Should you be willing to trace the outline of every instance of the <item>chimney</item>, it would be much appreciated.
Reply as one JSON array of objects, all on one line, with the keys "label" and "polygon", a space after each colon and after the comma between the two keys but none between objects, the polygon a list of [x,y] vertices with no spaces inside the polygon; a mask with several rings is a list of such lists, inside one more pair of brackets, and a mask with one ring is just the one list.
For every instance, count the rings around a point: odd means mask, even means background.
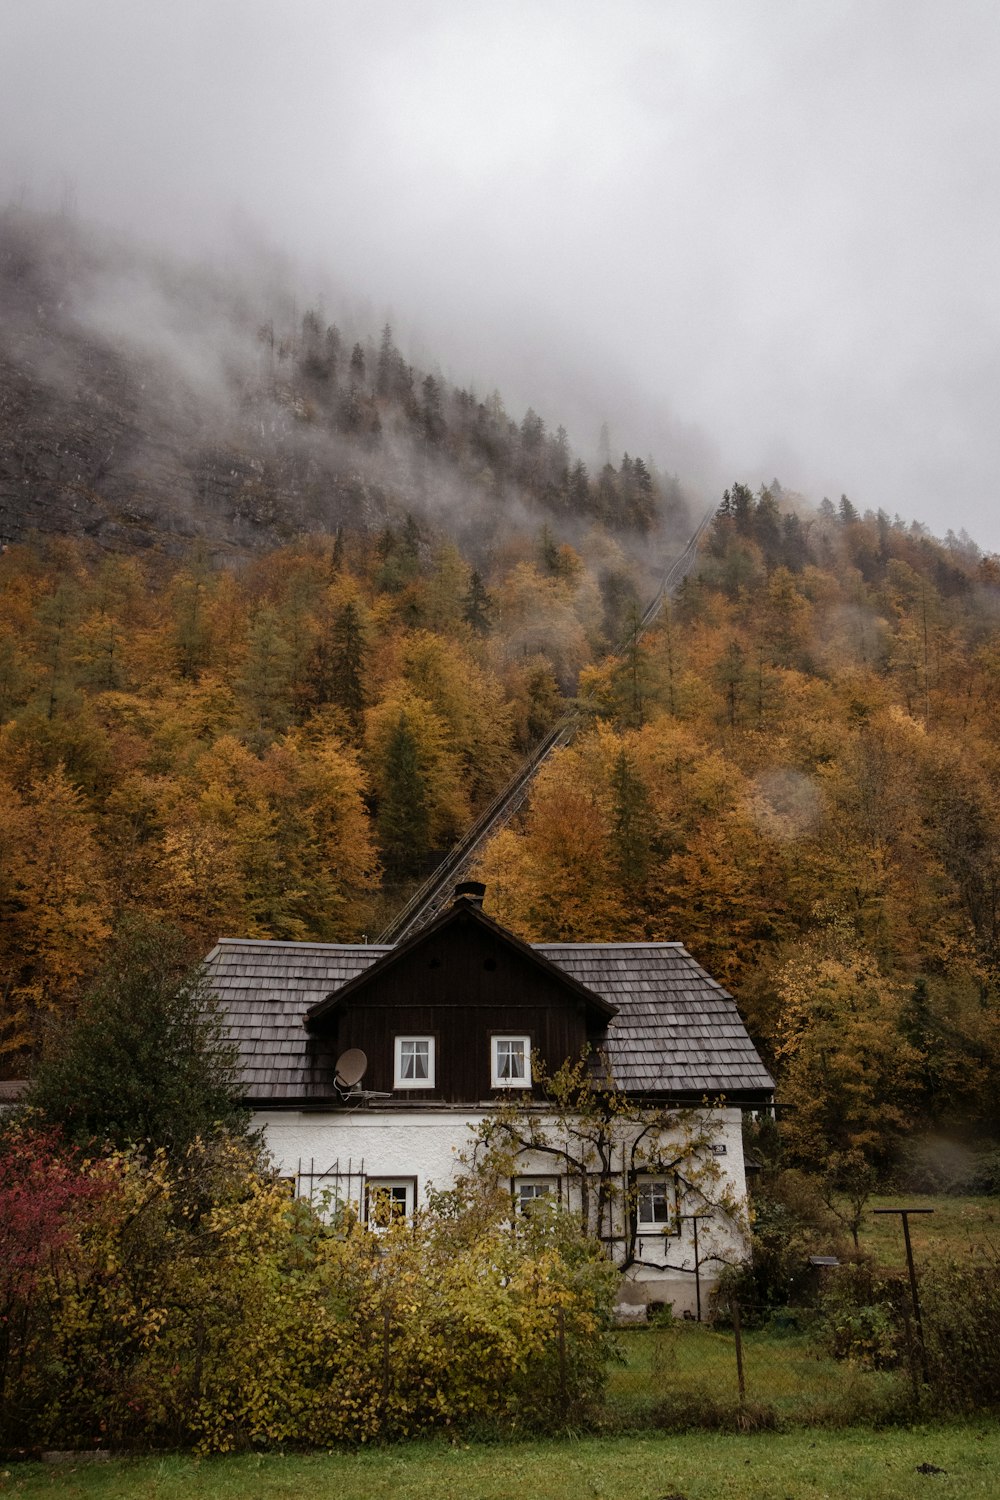
[{"label": "chimney", "polygon": [[474,905],[482,910],[486,889],[486,885],[480,882],[468,880],[460,882],[455,886],[454,899],[466,898]]}]

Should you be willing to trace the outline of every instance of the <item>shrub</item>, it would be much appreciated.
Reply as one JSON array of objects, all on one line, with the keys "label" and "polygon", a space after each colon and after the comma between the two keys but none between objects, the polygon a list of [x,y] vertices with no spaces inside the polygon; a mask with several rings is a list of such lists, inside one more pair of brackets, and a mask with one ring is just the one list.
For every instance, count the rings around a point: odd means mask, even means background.
[{"label": "shrub", "polygon": [[814,1274],[809,1263],[809,1255],[841,1249],[837,1221],[823,1202],[816,1182],[798,1169],[774,1170],[753,1194],[750,1260],[742,1266],[726,1268],[719,1278],[716,1302],[721,1311],[734,1299],[738,1300],[747,1327],[762,1326],[773,1309],[812,1300],[814,1293]]},{"label": "shrub", "polygon": [[[1000,1408],[1000,1361],[997,1357],[996,1330],[1000,1322],[1000,1257],[992,1248],[966,1260],[937,1263],[920,1269],[919,1288],[928,1381],[926,1393],[932,1405],[942,1411],[969,1412]],[[915,1379],[922,1375],[911,1307],[911,1291],[907,1278],[882,1272],[870,1265],[844,1266],[830,1283],[821,1300],[820,1335],[833,1354],[879,1370],[910,1364]]]},{"label": "shrub", "polygon": [[75,1262],[79,1232],[102,1190],[101,1182],[83,1169],[76,1153],[65,1146],[57,1130],[38,1127],[21,1118],[0,1132],[0,1410],[3,1414],[3,1431],[17,1441],[30,1418],[33,1353],[51,1339],[50,1306],[46,1291],[53,1281],[64,1278]]},{"label": "shrub", "polygon": [[[579,1422],[600,1395],[612,1347],[609,1330],[616,1274],[597,1246],[584,1240],[572,1217],[556,1212],[509,1223],[509,1200],[470,1180],[416,1219],[373,1234],[346,1212],[328,1225],[304,1202],[290,1202],[282,1185],[256,1170],[252,1146],[241,1140],[194,1141],[180,1160],[121,1152],[75,1169],[89,1191],[77,1195],[58,1228],[60,1254],[40,1266],[28,1296],[31,1315],[13,1336],[19,1400],[0,1417],[2,1441],[19,1445],[192,1445],[201,1451],[226,1451],[250,1445],[355,1443],[444,1429],[508,1431],[555,1428]],[[44,1161],[28,1192],[46,1187],[50,1173]]]},{"label": "shrub", "polygon": [[966,1411],[1000,1407],[1000,1359],[997,1352],[997,1330],[1000,1325],[1000,1254],[992,1248],[963,1263],[955,1261],[940,1263],[922,1273],[921,1294],[929,1376],[936,1404],[944,1410]]},{"label": "shrub", "polygon": [[835,1358],[853,1360],[866,1368],[882,1370],[896,1368],[906,1356],[905,1309],[909,1307],[910,1290],[905,1280],[893,1274],[883,1272],[869,1263],[842,1266],[828,1282],[819,1299],[819,1318],[816,1328],[819,1337]]}]

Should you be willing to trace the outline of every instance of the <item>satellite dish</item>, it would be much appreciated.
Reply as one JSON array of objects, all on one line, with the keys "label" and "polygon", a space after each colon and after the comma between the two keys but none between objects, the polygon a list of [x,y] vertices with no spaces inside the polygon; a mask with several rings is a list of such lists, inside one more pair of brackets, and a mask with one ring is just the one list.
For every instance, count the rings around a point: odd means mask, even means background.
[{"label": "satellite dish", "polygon": [[336,1081],[348,1087],[352,1087],[360,1082],[367,1068],[367,1056],[361,1049],[353,1048],[346,1051],[341,1055],[336,1064]]}]

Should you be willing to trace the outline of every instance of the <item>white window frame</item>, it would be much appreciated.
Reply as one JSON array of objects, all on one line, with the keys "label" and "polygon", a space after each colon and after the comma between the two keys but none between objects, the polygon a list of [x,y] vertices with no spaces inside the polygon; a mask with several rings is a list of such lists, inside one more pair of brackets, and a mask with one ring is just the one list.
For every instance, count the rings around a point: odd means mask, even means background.
[{"label": "white window frame", "polygon": [[[673,1235],[678,1234],[677,1199],[677,1187],[675,1179],[668,1173],[657,1174],[649,1173],[642,1176],[637,1183],[636,1216],[638,1234]],[[662,1219],[643,1219],[642,1214],[644,1189],[654,1188],[662,1183],[664,1190],[663,1196],[667,1215]]]},{"label": "white window frame", "polygon": [[400,1203],[403,1211],[392,1214],[393,1219],[403,1220],[412,1218],[415,1210],[417,1182],[416,1177],[384,1177],[366,1176],[364,1186],[364,1199],[365,1221],[369,1228],[376,1232],[383,1232],[390,1226],[387,1224],[373,1223],[371,1213],[371,1197],[373,1193],[387,1192],[393,1204]]},{"label": "white window frame", "polygon": [[[531,1211],[531,1205],[543,1198],[548,1198],[554,1203],[559,1203],[559,1180],[558,1176],[534,1174],[513,1178],[513,1190],[516,1212],[522,1215]],[[529,1197],[522,1196],[525,1188],[543,1190],[531,1192]]]},{"label": "white window frame", "polygon": [[[491,1036],[491,1086],[495,1089],[522,1088],[532,1088],[531,1040],[529,1035],[505,1033]],[[508,1043],[517,1043],[521,1045],[526,1076],[520,1078],[500,1077],[500,1045]]]},{"label": "white window frame", "polygon": [[[394,1037],[394,1088],[400,1090],[423,1089],[433,1089],[436,1085],[436,1053],[435,1036],[426,1035],[402,1035]],[[404,1078],[402,1074],[403,1044],[415,1042],[426,1043],[428,1048],[428,1077],[424,1079]]]}]

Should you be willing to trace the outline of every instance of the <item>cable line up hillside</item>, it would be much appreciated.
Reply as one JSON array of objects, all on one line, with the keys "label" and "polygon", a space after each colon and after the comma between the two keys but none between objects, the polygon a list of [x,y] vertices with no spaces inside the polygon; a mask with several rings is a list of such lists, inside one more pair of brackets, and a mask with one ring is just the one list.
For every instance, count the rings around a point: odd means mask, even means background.
[{"label": "cable line up hillside", "polygon": [[[535,775],[556,750],[570,743],[580,726],[583,716],[577,707],[564,715],[536,747],[530,756],[459,841],[421,885],[377,939],[379,944],[398,943],[430,921],[449,899],[456,883],[462,879],[485,843],[510,820],[523,804]],[[683,550],[665,571],[661,584],[635,627],[611,656],[617,659],[652,626],[665,600],[671,596],[690,571],[696,559],[701,538],[716,512],[714,506],[704,516]]]}]

